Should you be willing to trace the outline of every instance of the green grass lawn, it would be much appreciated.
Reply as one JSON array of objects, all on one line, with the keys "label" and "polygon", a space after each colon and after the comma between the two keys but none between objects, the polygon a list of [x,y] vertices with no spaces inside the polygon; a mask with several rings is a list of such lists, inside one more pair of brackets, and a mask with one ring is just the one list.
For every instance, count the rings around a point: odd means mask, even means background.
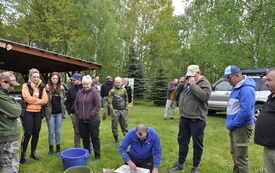
[{"label": "green grass lawn", "polygon": [[[129,129],[136,126],[137,124],[142,123],[157,130],[161,139],[162,151],[162,160],[159,171],[161,173],[167,172],[177,161],[178,155],[178,148],[177,139],[179,114],[178,107],[176,110],[175,115],[175,120],[163,120],[164,107],[157,107],[151,103],[140,101],[135,102],[133,107],[129,107]],[[207,125],[205,132],[204,145],[204,151],[201,163],[199,168],[201,173],[223,173],[232,172],[233,165],[230,153],[229,152],[229,140],[228,131],[225,126],[225,115],[221,114],[220,115],[208,116]],[[111,132],[111,118],[107,116],[107,119],[101,121],[100,129],[101,149],[101,161],[93,164],[93,154],[88,160],[88,166],[92,168],[93,173],[102,173],[102,168],[112,168],[116,169],[124,163],[118,152],[118,144],[114,144],[114,139]],[[60,173],[64,172],[62,161],[58,155],[47,155],[48,151],[47,132],[47,126],[44,118],[40,134],[40,138],[37,150],[37,155],[43,158],[41,161],[35,161],[31,164],[24,164],[20,165],[20,173]],[[249,151],[249,156],[251,173],[258,172],[263,172],[262,147],[254,144],[252,135]],[[75,147],[74,146],[73,139],[73,130],[70,116],[63,120],[62,129],[62,136],[61,149],[63,150]],[[185,172],[190,172],[192,165],[192,145],[190,145],[190,150],[185,165]],[[29,144],[27,154],[29,157],[30,151],[30,146]],[[120,130],[119,139],[123,137]],[[102,109],[100,113],[102,114]]]}]

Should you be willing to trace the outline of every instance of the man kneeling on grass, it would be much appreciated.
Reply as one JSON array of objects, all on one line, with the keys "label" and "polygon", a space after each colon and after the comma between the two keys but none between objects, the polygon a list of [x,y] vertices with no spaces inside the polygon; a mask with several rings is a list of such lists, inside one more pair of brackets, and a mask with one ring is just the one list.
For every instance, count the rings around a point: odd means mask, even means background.
[{"label": "man kneeling on grass", "polygon": [[[136,127],[132,128],[126,135],[121,143],[119,147],[119,151],[122,157],[132,171],[137,171],[137,167],[140,167],[148,169],[153,173],[159,173],[158,168],[160,163],[161,157],[161,151],[160,140],[157,132],[153,128],[147,127],[142,124],[140,124]],[[126,151],[129,146],[131,146],[130,147],[129,151]]]}]

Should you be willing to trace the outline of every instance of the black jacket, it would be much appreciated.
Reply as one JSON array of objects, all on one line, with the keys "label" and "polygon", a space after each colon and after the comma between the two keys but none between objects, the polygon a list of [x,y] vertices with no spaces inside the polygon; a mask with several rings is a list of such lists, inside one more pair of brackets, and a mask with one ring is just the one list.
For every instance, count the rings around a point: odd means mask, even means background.
[{"label": "black jacket", "polygon": [[125,85],[124,87],[127,91],[128,97],[128,103],[131,103],[132,101],[132,90],[130,86],[127,85],[129,84]]},{"label": "black jacket", "polygon": [[263,106],[263,108],[260,114],[257,119],[255,126],[255,136],[254,140],[255,144],[261,145],[264,146],[275,147],[275,103],[275,96],[274,98],[270,97],[272,96],[272,92],[268,97],[268,99]]},{"label": "black jacket", "polygon": [[106,81],[106,82],[102,84],[101,91],[101,96],[102,98],[108,96],[109,92],[112,88],[114,85],[112,81]]},{"label": "black jacket", "polygon": [[74,103],[76,96],[77,92],[81,89],[83,88],[82,84],[78,85],[74,85],[69,88],[67,95],[66,102],[65,100],[66,109],[69,115],[72,114],[74,114],[75,113],[74,108]]}]

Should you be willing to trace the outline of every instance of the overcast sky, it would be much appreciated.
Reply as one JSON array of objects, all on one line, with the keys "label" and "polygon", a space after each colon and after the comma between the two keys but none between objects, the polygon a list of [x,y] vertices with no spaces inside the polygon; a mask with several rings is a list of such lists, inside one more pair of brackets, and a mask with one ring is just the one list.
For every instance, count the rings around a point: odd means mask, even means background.
[{"label": "overcast sky", "polygon": [[176,15],[183,14],[183,12],[184,6],[188,6],[192,0],[173,0],[173,5],[175,9],[174,14]]},{"label": "overcast sky", "polygon": [[182,14],[183,8],[182,9],[183,5],[183,4],[182,0],[173,0],[173,5],[175,9],[174,13],[175,15]]}]

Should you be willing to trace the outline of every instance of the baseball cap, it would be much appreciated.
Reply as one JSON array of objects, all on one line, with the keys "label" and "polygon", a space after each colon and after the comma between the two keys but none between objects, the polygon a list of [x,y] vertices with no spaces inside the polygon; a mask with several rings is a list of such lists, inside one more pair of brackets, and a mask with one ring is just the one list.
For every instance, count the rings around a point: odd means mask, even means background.
[{"label": "baseball cap", "polygon": [[0,74],[0,78],[5,81],[9,83],[13,86],[18,86],[21,85],[17,82],[15,77],[14,74],[13,74],[10,72],[4,72]]},{"label": "baseball cap", "polygon": [[234,74],[241,72],[240,71],[240,70],[237,66],[233,65],[231,65],[227,67],[226,68],[224,72],[224,76],[223,74],[222,78],[226,78],[231,75]]},{"label": "baseball cap", "polygon": [[198,65],[189,65],[187,69],[186,77],[187,76],[193,76],[198,72],[200,72],[199,67]]},{"label": "baseball cap", "polygon": [[69,78],[72,80],[81,80],[82,79],[82,75],[78,73],[75,73],[75,75],[74,73],[72,77]]}]

